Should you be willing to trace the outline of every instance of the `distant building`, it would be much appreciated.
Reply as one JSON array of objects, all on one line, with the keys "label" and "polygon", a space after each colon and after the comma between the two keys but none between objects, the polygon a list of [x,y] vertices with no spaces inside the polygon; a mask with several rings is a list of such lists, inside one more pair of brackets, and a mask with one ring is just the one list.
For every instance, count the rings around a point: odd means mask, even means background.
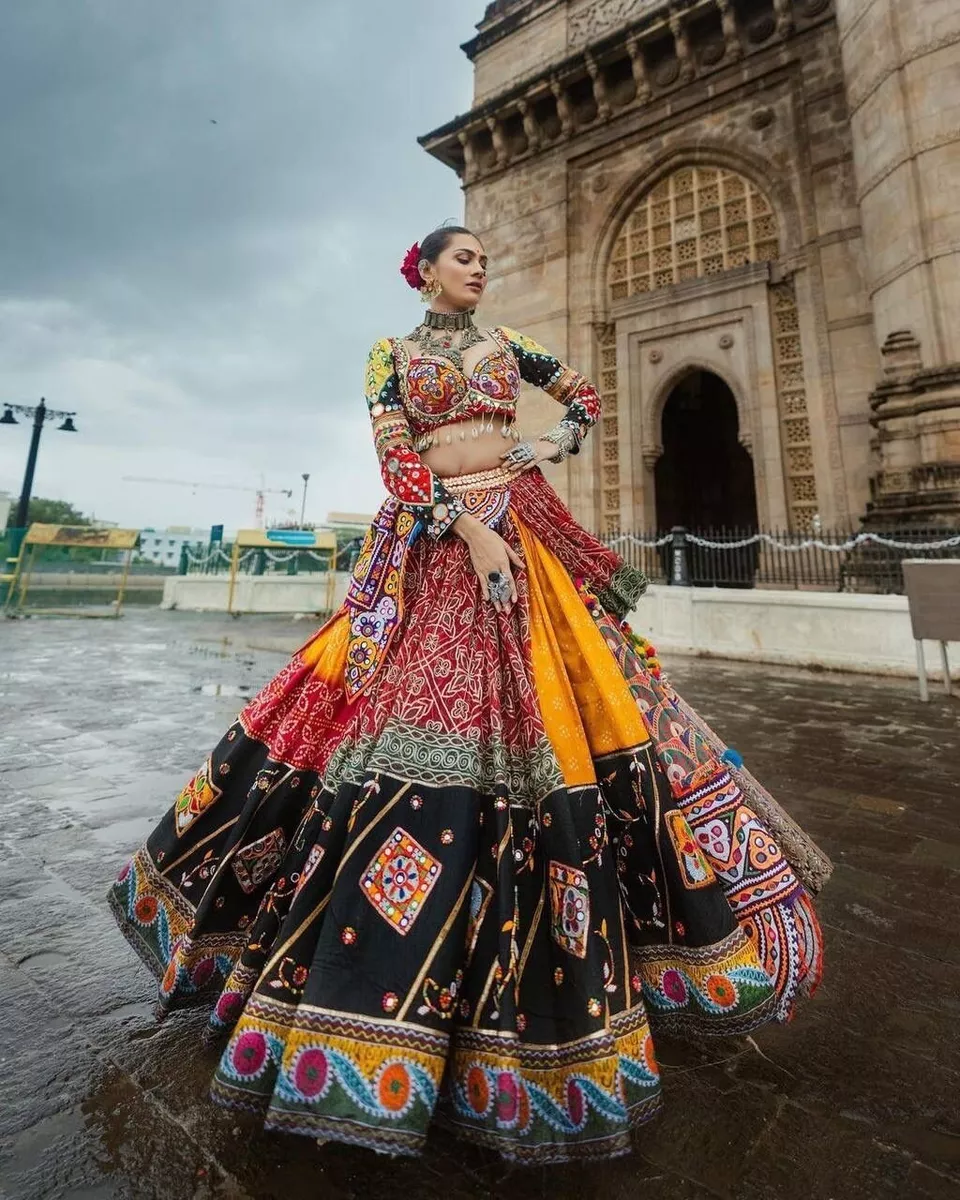
[{"label": "distant building", "polygon": [[179,564],[182,546],[200,543],[207,546],[210,536],[210,528],[192,529],[187,527],[175,526],[163,530],[145,529],[141,532],[140,547],[138,555],[139,560],[152,562],[165,567],[175,567]]},{"label": "distant building", "polygon": [[373,515],[369,514],[350,512],[328,512],[326,524],[331,527],[347,527],[356,526],[364,529],[372,523]]}]

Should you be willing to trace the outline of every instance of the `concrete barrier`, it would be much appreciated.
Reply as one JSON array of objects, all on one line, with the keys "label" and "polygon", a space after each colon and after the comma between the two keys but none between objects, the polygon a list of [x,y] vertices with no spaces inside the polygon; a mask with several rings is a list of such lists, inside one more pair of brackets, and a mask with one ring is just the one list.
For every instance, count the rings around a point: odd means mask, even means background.
[{"label": "concrete barrier", "polygon": [[[916,676],[916,658],[906,597],[751,589],[688,588],[653,585],[630,618],[631,624],[665,654],[697,655],[875,674]],[[319,574],[296,576],[240,576],[237,581],[234,605],[237,611],[256,613],[325,613],[328,608],[328,577]],[[229,577],[196,575],[166,579],[162,608],[195,611],[226,611]],[[333,599],[334,608],[343,602],[350,576],[338,571]]]},{"label": "concrete barrier", "polygon": [[770,590],[652,586],[629,619],[634,628],[664,653],[716,657],[865,673],[915,676],[916,658],[906,596]]},{"label": "concrete barrier", "polygon": [[[237,577],[233,605],[234,611],[254,613],[324,613],[331,610],[329,579],[326,573],[295,576],[277,575],[250,576],[244,575]],[[229,591],[229,575],[179,575],[166,580],[161,608],[191,611],[226,611]],[[331,607],[336,609],[344,600],[350,576],[348,572],[336,572]]]}]

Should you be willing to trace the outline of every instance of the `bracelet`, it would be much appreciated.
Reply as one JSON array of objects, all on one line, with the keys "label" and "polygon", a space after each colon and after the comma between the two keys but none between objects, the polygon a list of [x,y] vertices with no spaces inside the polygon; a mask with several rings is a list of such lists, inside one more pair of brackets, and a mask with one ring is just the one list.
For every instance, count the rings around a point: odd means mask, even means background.
[{"label": "bracelet", "polygon": [[561,421],[552,429],[540,436],[539,440],[551,442],[557,446],[557,453],[548,460],[557,463],[562,462],[579,444],[578,432],[567,422]]}]

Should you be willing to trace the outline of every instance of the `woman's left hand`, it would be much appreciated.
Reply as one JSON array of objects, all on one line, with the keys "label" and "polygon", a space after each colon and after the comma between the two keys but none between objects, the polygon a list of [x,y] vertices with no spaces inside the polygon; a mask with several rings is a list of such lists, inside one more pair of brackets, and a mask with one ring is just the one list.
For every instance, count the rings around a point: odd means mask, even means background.
[{"label": "woman's left hand", "polygon": [[[550,441],[539,440],[535,442],[519,443],[530,445],[534,452],[534,456],[527,461],[516,466],[517,472],[521,473],[539,466],[540,464],[553,458],[559,452],[556,444]],[[515,447],[501,455],[501,459],[509,465],[511,464],[511,455]]]}]

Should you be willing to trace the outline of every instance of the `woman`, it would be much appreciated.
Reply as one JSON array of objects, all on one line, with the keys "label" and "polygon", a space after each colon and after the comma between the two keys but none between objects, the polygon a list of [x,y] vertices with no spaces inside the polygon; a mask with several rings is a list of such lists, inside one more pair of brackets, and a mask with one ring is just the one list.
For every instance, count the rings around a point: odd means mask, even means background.
[{"label": "woman", "polygon": [[[661,1091],[651,1029],[735,1034],[790,1015],[799,994],[813,992],[821,971],[821,937],[810,899],[830,865],[662,678],[654,653],[623,621],[645,587],[643,578],[576,524],[537,468],[577,451],[600,410],[595,388],[537,344],[507,328],[478,329],[472,317],[487,284],[487,258],[478,239],[460,227],[438,229],[408,253],[401,270],[430,306],[411,336],[377,342],[367,363],[366,396],[388,497],[366,537],[344,605],[245,710],[114,884],[110,898],[122,930],[160,979],[159,1013],[209,999],[211,1033],[227,1039],[212,1085],[217,1102],[264,1115],[267,1127],[403,1153],[418,1153],[432,1120],[520,1162],[549,1162],[626,1153],[632,1129],[658,1111]],[[516,421],[521,379],[542,388],[565,408],[557,426],[531,440],[521,439]]]}]

